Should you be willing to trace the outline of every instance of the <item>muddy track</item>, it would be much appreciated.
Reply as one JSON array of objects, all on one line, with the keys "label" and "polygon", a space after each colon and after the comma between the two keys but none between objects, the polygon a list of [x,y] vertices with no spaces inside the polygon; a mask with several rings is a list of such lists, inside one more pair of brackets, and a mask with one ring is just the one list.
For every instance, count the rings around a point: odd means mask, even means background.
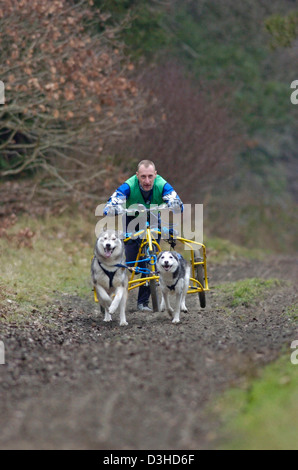
[{"label": "muddy track", "polygon": [[[173,325],[165,313],[146,314],[135,311],[135,294],[130,294],[127,316],[129,326],[120,328],[116,315],[112,323],[106,325],[100,316],[95,316],[95,305],[92,300],[66,296],[60,298],[50,308],[46,316],[35,310],[28,323],[21,326],[1,323],[0,339],[5,343],[6,365],[0,365],[0,387],[1,391],[0,410],[0,449],[104,449],[187,450],[214,448],[218,442],[218,422],[207,411],[213,397],[231,386],[240,384],[260,367],[273,360],[298,337],[297,326],[286,313],[286,307],[297,302],[294,283],[297,278],[297,260],[289,257],[269,258],[267,262],[235,261],[219,266],[209,266],[209,281],[212,289],[207,295],[207,308],[201,310],[196,294],[187,297],[188,314],[183,314],[179,325]],[[222,282],[243,279],[248,277],[280,278],[287,281],[251,307],[239,306],[228,313],[220,292],[212,287]]]}]

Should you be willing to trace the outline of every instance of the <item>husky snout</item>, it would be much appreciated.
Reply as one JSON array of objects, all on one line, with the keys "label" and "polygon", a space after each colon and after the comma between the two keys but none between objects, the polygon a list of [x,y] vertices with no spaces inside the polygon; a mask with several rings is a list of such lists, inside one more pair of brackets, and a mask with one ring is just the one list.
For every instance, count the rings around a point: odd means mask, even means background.
[{"label": "husky snout", "polygon": [[172,266],[169,262],[168,260],[167,260],[163,262],[163,266],[165,270],[169,270]]},{"label": "husky snout", "polygon": [[106,256],[109,257],[111,256],[113,252],[115,247],[110,243],[105,243],[104,247],[104,251]]}]

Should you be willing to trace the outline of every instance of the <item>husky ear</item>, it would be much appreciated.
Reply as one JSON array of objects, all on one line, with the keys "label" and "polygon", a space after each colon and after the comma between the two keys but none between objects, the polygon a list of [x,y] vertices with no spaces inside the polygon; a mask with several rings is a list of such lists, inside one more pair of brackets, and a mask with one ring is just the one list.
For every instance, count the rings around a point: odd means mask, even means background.
[{"label": "husky ear", "polygon": [[158,254],[157,259],[158,262],[163,253],[163,251],[162,251]]}]

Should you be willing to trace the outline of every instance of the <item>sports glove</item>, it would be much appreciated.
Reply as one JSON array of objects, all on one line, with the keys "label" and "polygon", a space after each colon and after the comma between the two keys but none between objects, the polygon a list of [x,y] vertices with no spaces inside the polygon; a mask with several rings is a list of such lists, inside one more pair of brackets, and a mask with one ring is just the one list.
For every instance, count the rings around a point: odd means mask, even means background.
[{"label": "sports glove", "polygon": [[172,200],[168,201],[168,205],[169,209],[170,209],[175,213],[177,213],[181,212],[181,201],[177,200]]},{"label": "sports glove", "polygon": [[118,205],[114,205],[110,204],[112,205],[107,205],[104,211],[104,214],[108,216],[115,216],[123,214],[125,211],[123,207],[124,206]]},{"label": "sports glove", "polygon": [[163,199],[167,204],[170,210],[171,209],[174,213],[178,213],[182,211],[182,209],[183,205],[181,200],[175,191],[172,191],[172,192],[163,197]]}]

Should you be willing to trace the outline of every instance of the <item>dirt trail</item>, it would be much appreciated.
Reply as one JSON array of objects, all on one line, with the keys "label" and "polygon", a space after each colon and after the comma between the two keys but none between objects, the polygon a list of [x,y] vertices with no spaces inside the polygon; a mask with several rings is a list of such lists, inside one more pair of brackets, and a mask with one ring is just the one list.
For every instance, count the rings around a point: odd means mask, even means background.
[{"label": "dirt trail", "polygon": [[241,305],[228,314],[218,290],[212,289],[207,295],[207,308],[201,311],[196,294],[187,297],[189,313],[182,315],[182,323],[173,326],[166,314],[145,314],[135,311],[135,294],[130,294],[127,317],[130,325],[120,329],[117,316],[111,324],[104,324],[101,316],[96,317],[92,298],[86,300],[65,296],[52,305],[46,317],[35,310],[29,323],[21,327],[1,324],[0,338],[5,343],[6,365],[0,365],[0,449],[101,449],[188,450],[214,448],[217,442],[217,423],[206,411],[206,406],[214,396],[232,385],[239,384],[258,367],[275,359],[283,348],[298,338],[297,326],[286,313],[286,306],[297,302],[294,285],[297,278],[297,259],[287,257],[269,258],[267,262],[237,261],[218,266],[209,266],[209,280],[211,288],[219,283],[251,277],[278,278],[289,281],[276,289],[251,309]]}]

